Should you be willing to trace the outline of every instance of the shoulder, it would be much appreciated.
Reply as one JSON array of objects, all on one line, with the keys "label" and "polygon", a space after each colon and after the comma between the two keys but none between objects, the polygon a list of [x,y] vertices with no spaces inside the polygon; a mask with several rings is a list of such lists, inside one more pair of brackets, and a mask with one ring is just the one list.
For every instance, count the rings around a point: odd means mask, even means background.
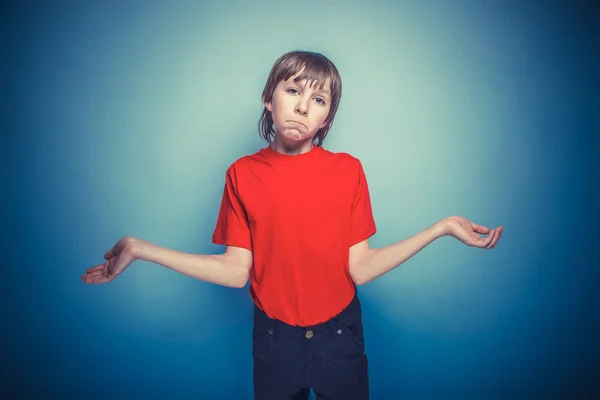
[{"label": "shoulder", "polygon": [[338,163],[344,164],[345,166],[350,167],[356,169],[362,169],[362,164],[360,160],[356,157],[346,152],[334,152],[324,149],[323,150],[324,156]]},{"label": "shoulder", "polygon": [[264,157],[263,148],[255,153],[242,156],[229,165],[227,169],[227,174],[238,174],[248,170],[254,167],[258,164],[264,163]]}]

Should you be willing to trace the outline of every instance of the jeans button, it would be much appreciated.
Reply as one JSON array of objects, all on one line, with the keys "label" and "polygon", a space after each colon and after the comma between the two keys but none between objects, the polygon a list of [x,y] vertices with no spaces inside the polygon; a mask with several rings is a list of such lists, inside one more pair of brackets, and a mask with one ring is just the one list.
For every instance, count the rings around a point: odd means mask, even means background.
[{"label": "jeans button", "polygon": [[313,332],[312,330],[308,330],[306,333],[306,338],[310,339],[311,338],[313,337]]}]

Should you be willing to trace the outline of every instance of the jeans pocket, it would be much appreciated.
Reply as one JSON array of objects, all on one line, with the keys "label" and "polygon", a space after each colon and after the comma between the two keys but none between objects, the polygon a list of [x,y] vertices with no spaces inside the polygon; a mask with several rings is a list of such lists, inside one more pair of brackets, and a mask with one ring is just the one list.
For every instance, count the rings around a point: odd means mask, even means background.
[{"label": "jeans pocket", "polygon": [[267,335],[268,329],[269,328],[265,326],[259,327],[254,326],[253,331],[253,346],[255,346]]},{"label": "jeans pocket", "polygon": [[343,325],[338,328],[337,335],[344,335],[344,337],[355,345],[359,350],[364,351],[364,339],[361,328],[359,332],[344,325]]},{"label": "jeans pocket", "polygon": [[271,326],[265,325],[259,326],[255,326],[253,330],[253,341],[252,352],[254,359],[260,361],[264,364],[269,364],[269,356],[272,345],[273,331]]},{"label": "jeans pocket", "polygon": [[365,348],[361,330],[358,331],[342,323],[337,323],[331,335],[331,341],[323,350],[322,355],[324,359],[340,364],[349,364],[361,360],[365,355]]}]

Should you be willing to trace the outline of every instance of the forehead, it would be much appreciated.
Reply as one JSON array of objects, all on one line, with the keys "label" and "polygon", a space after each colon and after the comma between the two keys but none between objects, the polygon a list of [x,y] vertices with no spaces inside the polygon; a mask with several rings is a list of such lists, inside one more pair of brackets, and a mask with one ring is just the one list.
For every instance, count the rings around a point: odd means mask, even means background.
[{"label": "forehead", "polygon": [[301,71],[291,76],[287,79],[284,78],[280,83],[297,83],[303,86],[309,85],[308,86],[322,90],[329,91],[331,90],[331,78],[328,76],[316,76],[316,74],[305,73],[303,69]]}]

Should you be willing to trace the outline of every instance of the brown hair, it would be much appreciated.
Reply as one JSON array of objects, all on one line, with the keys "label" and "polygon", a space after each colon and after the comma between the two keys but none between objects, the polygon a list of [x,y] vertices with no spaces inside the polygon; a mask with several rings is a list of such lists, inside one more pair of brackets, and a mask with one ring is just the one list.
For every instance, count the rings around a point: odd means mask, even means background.
[{"label": "brown hair", "polygon": [[[342,90],[341,79],[337,69],[333,63],[323,55],[319,53],[304,51],[294,51],[286,53],[282,56],[274,63],[264,88],[262,95],[263,102],[271,102],[274,90],[281,81],[285,81],[299,72],[303,72],[293,80],[296,82],[306,80],[313,82],[319,83],[322,89],[327,79],[330,80],[331,101],[329,113],[325,121],[327,125],[317,131],[313,139],[317,146],[321,146],[330,128],[333,121],[341,98]],[[275,136],[272,114],[265,107],[259,120],[259,135],[269,143],[272,143]]]}]

